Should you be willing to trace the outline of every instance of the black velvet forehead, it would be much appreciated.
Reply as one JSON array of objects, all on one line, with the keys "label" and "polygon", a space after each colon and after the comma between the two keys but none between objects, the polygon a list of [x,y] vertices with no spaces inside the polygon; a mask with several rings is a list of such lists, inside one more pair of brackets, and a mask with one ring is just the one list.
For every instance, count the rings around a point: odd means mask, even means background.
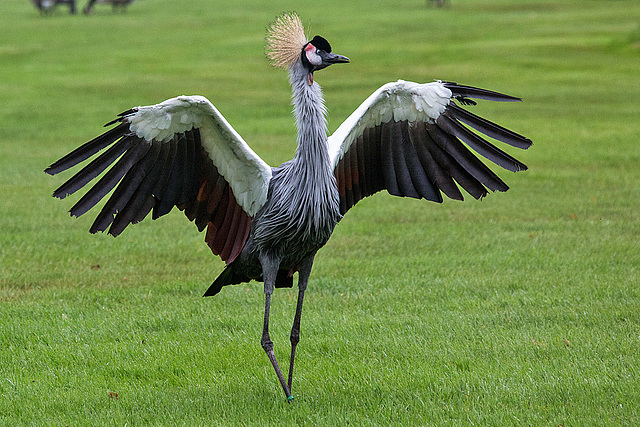
[{"label": "black velvet forehead", "polygon": [[318,35],[316,35],[310,42],[311,44],[317,48],[322,50],[330,54],[332,50],[330,45],[328,41],[324,38]]}]

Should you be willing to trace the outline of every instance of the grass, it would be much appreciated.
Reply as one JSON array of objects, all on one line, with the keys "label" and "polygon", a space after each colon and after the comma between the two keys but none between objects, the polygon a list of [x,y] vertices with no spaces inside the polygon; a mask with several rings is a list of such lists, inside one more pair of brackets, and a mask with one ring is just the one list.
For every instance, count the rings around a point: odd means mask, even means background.
[{"label": "grass", "polygon": [[[264,4],[240,0],[224,2],[155,0],[135,2],[126,14],[111,14],[109,8],[97,8],[93,16],[68,16],[64,11],[42,18],[26,0],[5,0],[0,18],[0,195],[0,425],[233,425],[298,424],[317,425],[432,425],[447,424],[522,425],[635,425],[640,418],[639,374],[640,322],[640,218],[640,123],[637,117],[640,12],[634,0],[596,1],[454,1],[449,9],[425,8],[425,2],[339,2],[327,0],[297,5],[278,0]],[[274,166],[290,158],[295,148],[287,82],[281,71],[269,68],[263,56],[264,28],[279,11],[297,9],[314,33],[325,35],[353,63],[324,71],[316,79],[324,86],[332,130],[376,87],[398,78],[427,82],[437,77],[523,96],[524,104],[481,104],[473,110],[534,139],[533,149],[515,154],[531,167],[525,174],[499,173],[513,189],[478,202],[433,204],[378,195],[363,201],[350,211],[318,256],[306,300],[294,384],[295,405],[287,405],[259,341],[264,296],[256,284],[228,288],[214,298],[199,297],[223,267],[202,242],[203,238],[179,212],[134,226],[117,239],[87,233],[92,217],[71,220],[65,212],[73,202],[54,200],[49,194],[62,182],[41,172],[48,164],[97,133],[113,115],[135,105],[154,103],[178,94],[202,94],[210,98],[259,155]],[[281,362],[288,357],[288,334],[295,307],[296,289],[277,291],[273,304],[272,334]]]}]

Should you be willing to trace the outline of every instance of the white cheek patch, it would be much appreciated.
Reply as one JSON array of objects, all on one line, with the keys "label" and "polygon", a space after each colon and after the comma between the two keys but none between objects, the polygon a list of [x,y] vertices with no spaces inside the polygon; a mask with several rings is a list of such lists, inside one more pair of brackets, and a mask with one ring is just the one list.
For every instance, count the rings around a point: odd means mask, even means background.
[{"label": "white cheek patch", "polygon": [[310,64],[317,66],[321,65],[322,63],[322,58],[316,53],[316,49],[310,42],[305,49],[305,53],[306,57]]}]

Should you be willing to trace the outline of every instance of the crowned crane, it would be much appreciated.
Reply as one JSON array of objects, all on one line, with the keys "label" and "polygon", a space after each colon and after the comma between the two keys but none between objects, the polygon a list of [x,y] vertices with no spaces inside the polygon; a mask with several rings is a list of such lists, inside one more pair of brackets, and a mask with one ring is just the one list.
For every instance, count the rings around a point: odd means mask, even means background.
[{"label": "crowned crane", "polygon": [[112,6],[112,10],[115,12],[118,7],[124,12],[129,4],[133,2],[133,0],[89,0],[87,4],[83,9],[83,14],[90,14],[96,2],[97,3],[110,3]]},{"label": "crowned crane", "polygon": [[68,4],[70,9],[70,14],[76,14],[76,0],[32,0],[35,6],[39,9],[42,14],[47,14],[54,9],[53,8],[59,4]]},{"label": "crowned crane", "polygon": [[[293,94],[293,107],[298,132],[295,158],[272,168],[253,152],[210,101],[201,96],[179,96],[151,106],[141,106],[125,111],[107,125],[117,125],[49,166],[45,171],[53,176],[107,149],[52,193],[63,199],[107,171],[70,210],[71,216],[82,216],[115,188],[90,228],[90,232],[105,231],[116,237],[130,224],[140,222],[151,212],[154,220],[179,207],[201,232],[206,229],[205,242],[227,265],[203,296],[215,296],[224,286],[257,280],[264,282],[265,304],[261,342],[288,400],[292,399],[291,391],[295,353],[299,338],[303,301],[316,251],[325,245],[342,216],[361,199],[385,189],[392,195],[443,202],[443,194],[452,199],[463,200],[462,188],[477,200],[491,191],[506,191],[509,187],[468,149],[509,171],[523,171],[527,167],[470,129],[512,146],[527,149],[531,140],[471,113],[459,105],[476,105],[472,98],[496,101],[520,101],[512,96],[444,81],[421,84],[399,80],[382,86],[367,98],[329,138],[322,88],[315,82],[314,73],[331,65],[351,61],[346,57],[333,53],[329,42],[319,35],[308,41],[299,17],[294,12],[279,16],[267,29],[267,56],[273,65],[287,70]],[[291,348],[288,376],[286,381],[276,359],[269,333],[270,304],[274,288],[294,286],[292,276],[298,271],[298,299],[290,336]]]}]

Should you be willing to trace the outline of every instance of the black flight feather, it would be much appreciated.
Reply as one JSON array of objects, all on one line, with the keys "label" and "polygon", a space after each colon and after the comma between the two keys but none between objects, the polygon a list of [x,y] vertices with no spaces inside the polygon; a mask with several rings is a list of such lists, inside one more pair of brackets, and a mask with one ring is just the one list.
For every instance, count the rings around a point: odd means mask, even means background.
[{"label": "black flight feather", "polygon": [[152,157],[145,155],[151,150],[152,144],[141,143],[145,148],[140,152],[138,161],[131,166],[95,220],[90,230],[91,234],[100,231],[104,231],[114,220],[114,215],[124,208],[137,188],[139,184],[144,178],[150,164],[152,165]]},{"label": "black flight feather", "polygon": [[[446,157],[439,160],[439,164],[447,164],[447,168],[455,180],[460,184],[476,198],[486,195],[486,190],[481,184],[485,185],[492,190],[506,191],[508,188],[504,182],[483,163],[475,156],[455,137],[445,132],[436,125],[427,125],[426,127],[429,134],[433,139],[443,150],[447,154],[451,157],[455,164],[451,164]],[[455,174],[461,171],[465,173],[474,178],[474,179],[482,189],[460,174]],[[470,187],[474,191],[469,191]],[[433,153],[438,152],[434,149]],[[460,179],[464,179],[462,183]]]},{"label": "black flight feather", "polygon": [[527,149],[532,145],[532,141],[525,137],[501,126],[476,115],[460,107],[451,102],[447,107],[444,114],[448,115],[472,127],[482,133],[490,137],[518,148]]},{"label": "black flight feather", "polygon": [[128,124],[123,123],[112,129],[84,144],[51,165],[44,171],[52,176],[67,169],[87,159],[126,134],[129,133]]},{"label": "black flight feather", "polygon": [[112,168],[108,170],[105,174],[70,210],[71,215],[77,217],[85,213],[99,202],[106,194],[110,192],[135,163],[145,154],[149,147],[149,144],[132,135],[126,138],[131,138],[138,139],[139,143],[136,144],[124,154]]},{"label": "black flight feather", "polygon": [[455,120],[453,120],[443,113],[438,118],[436,122],[443,130],[461,139],[475,151],[489,160],[502,167],[508,170],[515,172],[527,169],[526,165],[496,147],[476,134],[467,129]]},{"label": "black flight feather", "polygon": [[419,159],[418,154],[411,140],[410,131],[409,129],[410,125],[406,122],[403,123],[403,150],[405,158],[405,163],[414,187],[420,196],[425,199],[438,202],[442,200],[441,197],[434,188],[431,181],[428,176]]},{"label": "black flight feather", "polygon": [[175,159],[178,146],[178,143],[175,137],[168,143],[170,147],[169,153],[161,176],[153,189],[153,193],[157,200],[154,206],[152,217],[154,220],[170,211],[173,205],[168,202],[163,205],[163,203],[166,199],[167,190],[169,190],[168,185],[169,178],[173,170],[175,163]]},{"label": "black flight feather", "polygon": [[108,167],[113,164],[117,158],[130,148],[136,139],[124,137],[114,144],[106,151],[87,165],[57,189],[54,191],[53,196],[62,199],[69,195],[74,193],[103,172]]},{"label": "black flight feather", "polygon": [[442,84],[453,92],[454,97],[467,97],[471,98],[502,102],[515,102],[522,100],[519,98],[497,92],[470,86],[462,85],[452,82],[445,82]]},{"label": "black flight feather", "polygon": [[397,182],[393,159],[393,139],[394,128],[393,123],[386,123],[382,125],[380,141],[380,160],[382,168],[382,174],[384,178],[384,183],[389,194],[400,196],[402,195]]},{"label": "black flight feather", "polygon": [[174,161],[166,185],[166,190],[161,198],[159,196],[159,202],[156,207],[157,211],[157,216],[161,216],[170,212],[173,207],[181,201],[179,199],[181,194],[184,181],[184,174],[186,159],[186,140],[183,134],[176,135],[177,140]]},{"label": "black flight feather", "polygon": [[127,116],[135,114],[138,110],[138,108],[133,108],[118,114],[117,118],[105,124],[104,127],[107,127],[114,124],[119,122],[123,122],[123,121]]},{"label": "black flight feather", "polygon": [[441,190],[449,197],[453,199],[462,200],[462,195],[450,175],[445,173],[427,147],[431,147],[433,150],[440,149],[435,143],[426,130],[423,122],[414,123],[409,126],[409,138],[414,147],[417,157],[434,188],[435,196],[434,201],[440,203],[444,200],[439,190]]},{"label": "black flight feather", "polygon": [[[145,158],[136,164],[136,169],[141,168],[145,169],[138,172],[141,178],[137,184],[131,183],[135,190],[131,195],[125,206],[120,208],[109,230],[109,234],[116,236],[120,234],[136,217],[140,208],[150,194],[152,188],[159,173],[157,166],[157,161],[161,151],[161,146],[153,144]],[[129,174],[133,173],[132,169]]]},{"label": "black flight feather", "polygon": [[411,178],[406,162],[404,150],[402,126],[407,122],[395,122],[391,128],[391,139],[394,167],[396,174],[396,180],[401,194],[398,195],[415,198],[420,198],[420,196],[414,187]]},{"label": "black flight feather", "polygon": [[170,144],[161,144],[159,156],[154,167],[148,176],[149,180],[150,189],[144,197],[144,200],[139,208],[135,217],[133,218],[132,223],[136,223],[142,221],[156,204],[156,199],[153,192],[161,177],[171,149]]}]

